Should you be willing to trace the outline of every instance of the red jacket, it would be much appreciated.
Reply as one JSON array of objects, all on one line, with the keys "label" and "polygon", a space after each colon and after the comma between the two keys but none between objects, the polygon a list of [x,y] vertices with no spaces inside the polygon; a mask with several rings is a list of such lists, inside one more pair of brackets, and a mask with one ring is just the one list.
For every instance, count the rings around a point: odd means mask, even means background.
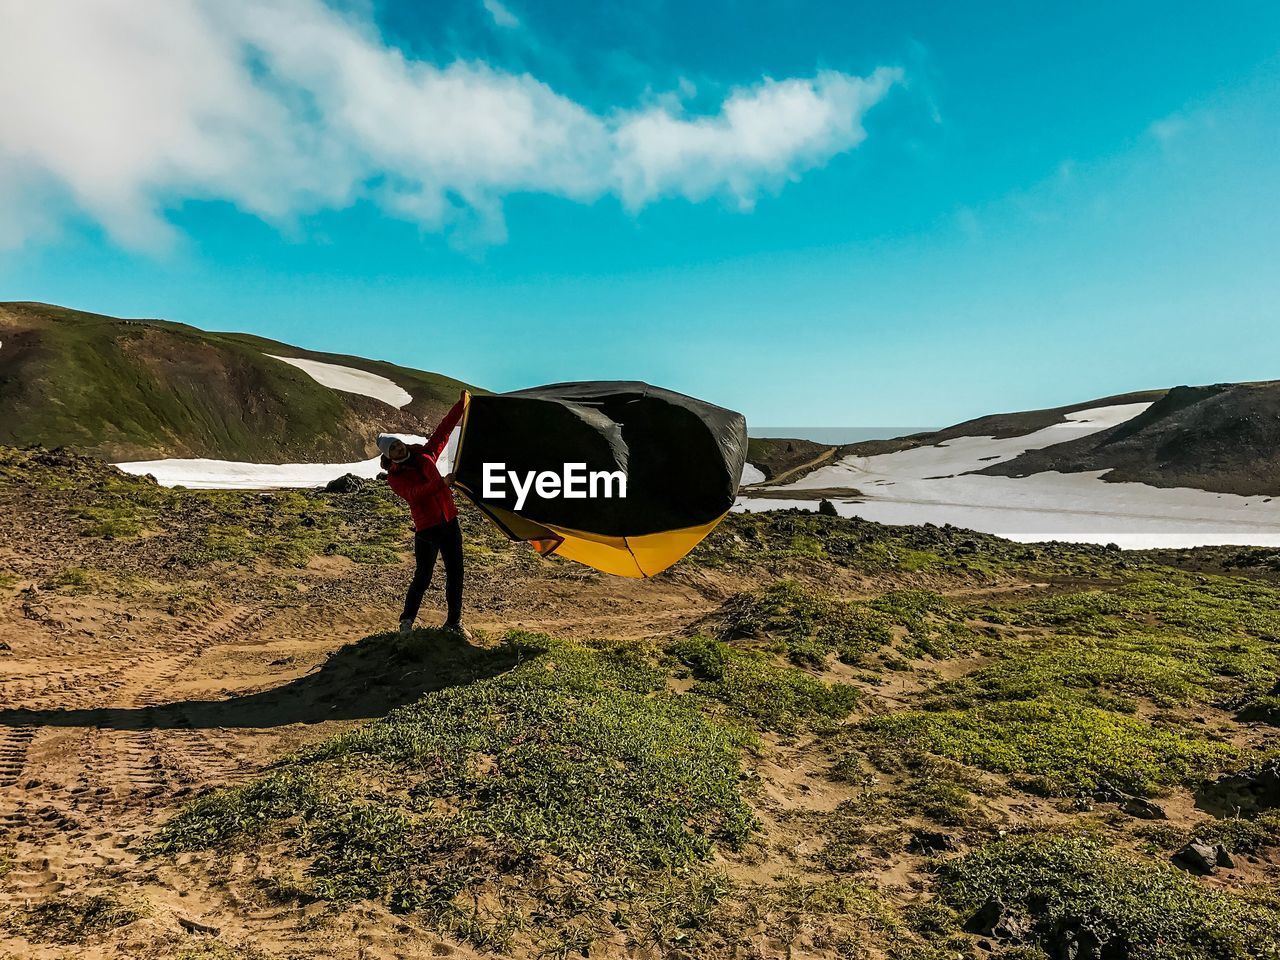
[{"label": "red jacket", "polygon": [[387,472],[387,481],[392,490],[409,504],[415,528],[419,531],[456,519],[457,510],[451,490],[440,474],[436,462],[463,413],[463,401],[459,400],[444,417],[426,444],[409,445],[410,455],[403,463],[394,463],[384,456],[381,465]]}]

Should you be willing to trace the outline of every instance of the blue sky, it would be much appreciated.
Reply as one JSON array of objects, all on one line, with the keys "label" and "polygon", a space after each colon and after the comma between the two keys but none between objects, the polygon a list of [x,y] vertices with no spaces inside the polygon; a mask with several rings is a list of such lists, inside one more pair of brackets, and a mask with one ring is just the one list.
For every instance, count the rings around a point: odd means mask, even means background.
[{"label": "blue sky", "polygon": [[158,316],[437,370],[498,390],[569,379],[642,378],[742,410],[757,425],[939,425],[989,412],[1055,405],[1142,387],[1280,377],[1280,7],[1273,3],[1077,3],[1053,14],[1029,3],[762,3],[392,2],[324,7],[319,0],[175,0],[161,17],[147,0],[118,0],[106,24],[50,3],[16,8],[0,53],[0,299],[38,299],[116,315]]}]

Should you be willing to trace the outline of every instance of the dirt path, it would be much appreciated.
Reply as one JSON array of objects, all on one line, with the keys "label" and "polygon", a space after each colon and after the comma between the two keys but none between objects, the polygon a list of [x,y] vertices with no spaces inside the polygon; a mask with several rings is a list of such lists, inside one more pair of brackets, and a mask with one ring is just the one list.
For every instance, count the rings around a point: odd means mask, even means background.
[{"label": "dirt path", "polygon": [[[224,942],[242,937],[286,952],[302,948],[306,956],[399,956],[403,953],[339,936],[326,940],[301,933],[306,918],[297,910],[250,909],[251,895],[235,885],[271,875],[270,857],[244,867],[239,880],[192,874],[193,866],[144,860],[142,843],[180,805],[206,788],[234,784],[263,769],[275,757],[420,696],[430,678],[388,674],[338,650],[386,627],[387,610],[301,598],[286,604],[228,606],[205,618],[178,618],[156,610],[131,610],[94,598],[43,594],[0,612],[0,865],[7,858],[9,872],[0,871],[0,914],[43,903],[61,894],[90,895],[123,888],[142,892],[153,911],[136,940],[78,948],[77,957],[167,956],[156,944],[179,943],[203,927],[220,927]],[[583,636],[645,637],[678,629],[710,610],[714,602],[688,586],[643,587],[632,596],[585,582],[557,588],[558,597],[520,609],[478,609],[472,627],[492,636],[512,627]],[[0,935],[0,957],[62,958],[66,951]],[[390,937],[398,922],[364,927]],[[418,930],[415,943],[432,938]]]},{"label": "dirt path", "polygon": [[802,476],[831,460],[839,448],[831,447],[811,460],[791,468],[768,480],[766,485],[780,485],[797,476]]}]

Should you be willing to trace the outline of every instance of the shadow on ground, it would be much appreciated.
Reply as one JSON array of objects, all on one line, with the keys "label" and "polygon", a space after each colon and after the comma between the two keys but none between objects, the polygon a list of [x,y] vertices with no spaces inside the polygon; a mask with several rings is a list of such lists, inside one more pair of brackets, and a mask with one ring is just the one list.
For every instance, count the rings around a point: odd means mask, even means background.
[{"label": "shadow on ground", "polygon": [[154,729],[265,728],[292,724],[378,717],[429,692],[480,680],[509,670],[536,651],[511,644],[482,648],[449,631],[417,630],[409,635],[377,634],[340,648],[314,671],[273,689],[220,700],[192,700],[132,708],[64,709],[0,709],[0,726],[93,727],[128,730]]}]

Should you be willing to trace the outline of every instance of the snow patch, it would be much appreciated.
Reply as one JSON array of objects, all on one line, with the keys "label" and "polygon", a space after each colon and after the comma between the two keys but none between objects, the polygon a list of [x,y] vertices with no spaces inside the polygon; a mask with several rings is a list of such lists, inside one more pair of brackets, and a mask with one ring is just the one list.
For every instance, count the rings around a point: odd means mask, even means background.
[{"label": "snow patch", "polygon": [[402,408],[414,399],[411,394],[389,379],[361,369],[307,359],[268,355],[266,355],[302,370],[319,383],[332,389],[370,397],[384,402],[396,408]]},{"label": "snow patch", "polygon": [[[117,463],[117,468],[132,475],[151,474],[160,485],[168,487],[181,486],[193,489],[242,489],[309,488],[322,486],[331,480],[348,473],[367,478],[375,478],[381,469],[379,457],[351,463],[324,464],[310,463],[265,464],[198,458],[185,459],[179,458]],[[451,472],[460,431],[456,427],[436,464],[443,475]],[[409,434],[393,434],[408,443],[426,443],[426,438]]]},{"label": "snow patch", "polygon": [[[1126,548],[1177,547],[1224,544],[1280,546],[1280,499],[1235,496],[1185,488],[1160,488],[1140,483],[1110,483],[1100,479],[1106,471],[1072,473],[1045,472],[1022,478],[984,476],[971,473],[990,464],[1011,459],[1025,451],[1049,446],[1124,423],[1150,406],[1142,403],[1095,408],[1066,415],[1069,421],[1017,438],[965,437],[930,446],[870,457],[848,457],[777,489],[792,491],[844,488],[859,494],[831,500],[840,514],[891,524],[951,524],[1026,542],[1053,540],[1118,544]],[[766,487],[759,497],[741,497],[734,510],[816,508],[818,500],[770,498]]]},{"label": "snow patch", "polygon": [[765,474],[759,468],[752,464],[748,463],[744,463],[740,481],[740,485],[745,485],[763,482],[767,479]]}]

